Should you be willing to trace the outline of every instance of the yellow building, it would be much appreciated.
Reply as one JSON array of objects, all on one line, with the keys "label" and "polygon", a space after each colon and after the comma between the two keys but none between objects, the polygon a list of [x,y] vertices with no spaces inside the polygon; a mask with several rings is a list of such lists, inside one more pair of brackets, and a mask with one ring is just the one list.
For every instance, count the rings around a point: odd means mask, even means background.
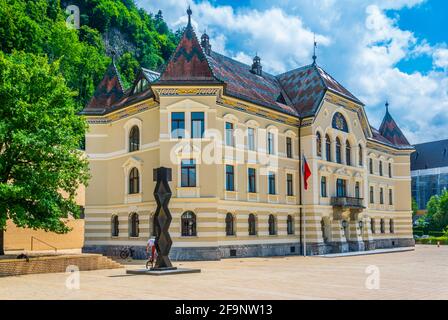
[{"label": "yellow building", "polygon": [[[154,235],[152,216],[155,211],[153,169],[162,166],[171,168],[173,197],[170,203],[173,219],[170,230],[173,241],[171,259],[217,259],[229,257],[300,254],[304,248],[310,254],[366,250],[413,245],[411,218],[410,155],[413,150],[387,110],[379,131],[370,126],[362,103],[314,62],[310,65],[275,76],[263,71],[260,58],[256,56],[251,67],[212,51],[206,33],[198,40],[189,22],[175,51],[161,74],[143,68],[131,89],[124,92],[117,69],[112,63],[83,114],[87,117],[90,129],[86,137],[86,147],[92,178],[86,191],[84,251],[115,254],[124,246],[133,246],[138,256],[143,257],[147,239]],[[305,185],[301,168],[304,157],[312,173]]]}]

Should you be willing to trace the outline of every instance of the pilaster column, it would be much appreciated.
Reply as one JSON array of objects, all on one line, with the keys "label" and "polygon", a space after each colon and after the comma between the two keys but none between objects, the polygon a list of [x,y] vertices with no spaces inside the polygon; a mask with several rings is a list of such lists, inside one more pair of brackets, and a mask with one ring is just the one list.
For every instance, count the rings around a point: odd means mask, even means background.
[{"label": "pilaster column", "polygon": [[335,253],[340,252],[346,252],[349,250],[347,240],[344,232],[344,228],[342,226],[342,220],[338,219],[336,219],[331,221],[331,240],[333,247]]}]

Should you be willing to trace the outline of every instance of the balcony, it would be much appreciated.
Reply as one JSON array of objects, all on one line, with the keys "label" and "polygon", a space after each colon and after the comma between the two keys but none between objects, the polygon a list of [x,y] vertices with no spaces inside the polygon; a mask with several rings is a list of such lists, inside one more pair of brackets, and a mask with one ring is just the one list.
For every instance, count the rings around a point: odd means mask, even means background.
[{"label": "balcony", "polygon": [[354,209],[364,209],[363,203],[363,199],[361,198],[347,197],[332,197],[331,200],[331,205],[335,207],[347,208]]}]

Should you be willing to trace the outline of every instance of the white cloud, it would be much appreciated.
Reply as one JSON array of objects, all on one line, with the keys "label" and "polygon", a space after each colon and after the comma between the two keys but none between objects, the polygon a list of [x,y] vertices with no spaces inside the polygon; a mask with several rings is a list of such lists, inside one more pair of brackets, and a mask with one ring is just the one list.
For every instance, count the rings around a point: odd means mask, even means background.
[{"label": "white cloud", "polygon": [[435,66],[441,68],[445,68],[443,69],[448,70],[448,49],[442,48],[438,49],[436,49],[433,55],[434,63]]}]

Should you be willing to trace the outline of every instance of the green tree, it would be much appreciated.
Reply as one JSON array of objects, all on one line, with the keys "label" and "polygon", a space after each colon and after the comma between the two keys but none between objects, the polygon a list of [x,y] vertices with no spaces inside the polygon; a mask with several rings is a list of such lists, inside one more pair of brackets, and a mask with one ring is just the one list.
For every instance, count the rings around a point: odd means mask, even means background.
[{"label": "green tree", "polygon": [[414,218],[417,214],[418,210],[418,205],[415,199],[413,197],[411,200],[412,214],[412,215]]},{"label": "green tree", "polygon": [[438,211],[434,214],[432,218],[434,222],[434,223],[438,230],[443,230],[448,224],[448,191],[444,190],[440,196],[439,198],[439,202]]},{"label": "green tree", "polygon": [[68,228],[61,219],[71,214],[76,217],[80,214],[75,201],[76,190],[80,184],[87,184],[89,176],[87,160],[83,158],[82,152],[77,150],[86,128],[85,120],[76,114],[76,106],[73,98],[74,94],[68,87],[59,69],[59,62],[48,63],[47,58],[23,52],[14,52],[8,55],[0,52],[0,254],[4,254],[3,249],[3,234],[8,218],[18,226],[62,233],[69,232]]},{"label": "green tree", "polygon": [[121,78],[126,89],[130,87],[133,83],[140,69],[140,66],[137,60],[131,54],[127,52],[121,56],[118,62],[118,67]]}]

